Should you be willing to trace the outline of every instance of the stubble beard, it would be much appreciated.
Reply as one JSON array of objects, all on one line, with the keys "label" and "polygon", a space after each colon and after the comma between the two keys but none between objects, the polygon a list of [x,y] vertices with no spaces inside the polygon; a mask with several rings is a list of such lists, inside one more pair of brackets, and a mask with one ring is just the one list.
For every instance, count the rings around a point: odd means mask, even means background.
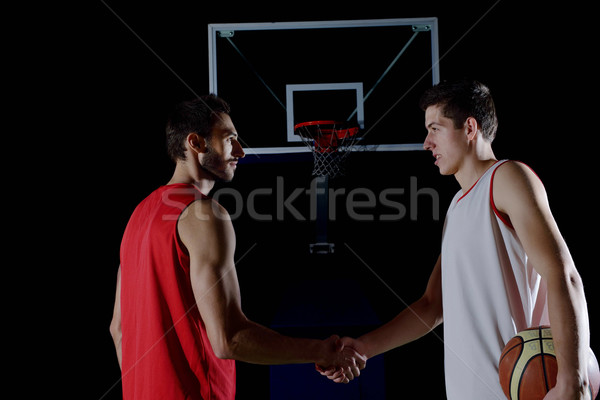
[{"label": "stubble beard", "polygon": [[214,177],[215,181],[226,182],[230,182],[233,178],[233,171],[229,171],[227,168],[227,162],[216,152],[209,146],[207,146],[207,151],[202,160],[200,167]]}]

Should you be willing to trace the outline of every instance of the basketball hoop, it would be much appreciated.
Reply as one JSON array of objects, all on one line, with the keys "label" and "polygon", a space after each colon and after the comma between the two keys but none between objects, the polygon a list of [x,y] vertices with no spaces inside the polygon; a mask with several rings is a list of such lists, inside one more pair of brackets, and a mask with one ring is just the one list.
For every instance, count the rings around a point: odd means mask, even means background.
[{"label": "basketball hoop", "polygon": [[344,174],[344,163],[358,138],[359,127],[343,122],[328,120],[323,121],[310,121],[297,124],[294,128],[294,132],[300,136],[304,142],[312,152],[314,157],[314,164],[313,175],[333,177]]}]

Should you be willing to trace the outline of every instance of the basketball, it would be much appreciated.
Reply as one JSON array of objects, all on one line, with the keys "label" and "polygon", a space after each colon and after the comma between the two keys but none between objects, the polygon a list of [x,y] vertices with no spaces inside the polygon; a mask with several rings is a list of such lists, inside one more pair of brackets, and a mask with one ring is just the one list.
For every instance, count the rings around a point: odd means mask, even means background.
[{"label": "basketball", "polygon": [[[501,386],[508,399],[513,400],[542,400],[549,390],[556,385],[557,364],[550,326],[541,326],[526,329],[520,332],[507,343],[501,354],[499,365],[499,378]],[[600,382],[600,372],[597,359],[591,349],[588,359],[588,374],[590,385],[591,398],[595,399],[598,393]]]}]

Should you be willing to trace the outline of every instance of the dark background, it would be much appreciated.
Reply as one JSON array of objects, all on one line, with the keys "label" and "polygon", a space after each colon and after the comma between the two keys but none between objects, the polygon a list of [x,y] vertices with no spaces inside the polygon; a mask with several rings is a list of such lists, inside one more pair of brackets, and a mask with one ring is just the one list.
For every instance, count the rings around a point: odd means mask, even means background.
[{"label": "dark background", "polygon": [[[13,152],[24,162],[12,162],[21,197],[30,199],[15,235],[24,264],[36,269],[25,268],[23,296],[33,302],[13,325],[33,323],[37,338],[31,352],[20,352],[14,371],[28,382],[28,390],[58,394],[63,398],[120,399],[119,371],[108,327],[111,319],[121,234],[133,209],[149,192],[169,179],[173,168],[164,151],[164,128],[167,111],[177,102],[208,92],[207,23],[425,17],[437,16],[440,30],[441,79],[471,76],[487,84],[494,93],[500,124],[495,146],[496,157],[522,160],[530,165],[545,183],[554,215],[585,283],[592,331],[592,347],[598,355],[598,298],[594,280],[597,215],[595,209],[596,155],[596,87],[593,24],[586,19],[592,10],[573,1],[555,6],[540,2],[369,2],[359,5],[300,2],[287,3],[131,2],[97,1],[83,8],[28,10],[18,32],[38,32],[15,48],[15,74],[6,77],[20,84],[14,101],[20,117],[14,117],[23,134]],[[427,152],[359,154],[351,158],[347,176],[332,182],[334,188],[369,187],[376,193],[386,188],[406,188],[406,194],[396,200],[409,207],[410,177],[417,177],[419,188],[434,188],[439,195],[440,220],[433,219],[431,197],[418,197],[419,214],[417,220],[381,221],[380,215],[394,211],[386,207],[375,210],[374,221],[355,221],[341,213],[330,229],[338,250],[333,257],[310,257],[306,251],[315,231],[311,222],[289,218],[260,222],[243,213],[233,222],[237,235],[237,265],[244,311],[252,320],[271,326],[290,288],[302,286],[307,293],[307,301],[322,300],[323,310],[347,310],[353,302],[344,299],[344,285],[358,286],[380,323],[388,320],[421,295],[439,251],[441,231],[446,208],[459,186],[452,177],[441,177]],[[426,398],[443,398],[443,347],[439,338],[431,335],[385,355],[386,398],[399,398],[406,390],[423,389]],[[311,177],[311,160],[301,159],[289,162],[240,164],[233,183],[217,185],[248,193],[256,188],[276,188],[277,177],[284,177],[286,194],[298,187],[308,187]],[[238,363],[238,399],[269,398],[269,367]],[[373,326],[332,326],[329,333],[357,335]],[[266,214],[273,213],[274,201],[266,196],[258,206]],[[331,291],[318,292],[322,282],[331,282]],[[265,125],[264,116],[256,115],[257,129]],[[33,171],[23,169],[33,159]],[[302,198],[295,205],[304,212]]]}]

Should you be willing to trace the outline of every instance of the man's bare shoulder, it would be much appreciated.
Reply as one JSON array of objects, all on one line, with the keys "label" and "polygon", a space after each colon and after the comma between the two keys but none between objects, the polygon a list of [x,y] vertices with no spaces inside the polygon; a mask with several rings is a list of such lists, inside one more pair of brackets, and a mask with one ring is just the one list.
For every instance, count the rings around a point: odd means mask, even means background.
[{"label": "man's bare shoulder", "polygon": [[207,242],[206,238],[218,238],[231,228],[231,219],[229,214],[226,209],[213,199],[207,198],[202,198],[194,201],[183,211],[179,219],[177,226],[180,238],[186,246],[198,243],[198,238],[204,238],[203,242]]},{"label": "man's bare shoulder", "polygon": [[180,223],[188,223],[195,224],[199,222],[207,222],[230,221],[230,216],[226,209],[216,201],[213,199],[207,197],[193,201],[182,213],[179,219]]},{"label": "man's bare shoulder", "polygon": [[545,198],[545,190],[541,181],[535,172],[528,166],[522,162],[514,161],[507,161],[497,168],[494,176],[493,189],[494,202],[498,210],[502,211],[506,211],[511,208],[516,203],[523,205],[532,205]]},{"label": "man's bare shoulder", "polygon": [[539,179],[531,167],[524,163],[519,161],[509,160],[502,163],[496,170],[495,176],[498,177],[510,178],[518,180],[525,179],[534,179],[539,181]]}]

